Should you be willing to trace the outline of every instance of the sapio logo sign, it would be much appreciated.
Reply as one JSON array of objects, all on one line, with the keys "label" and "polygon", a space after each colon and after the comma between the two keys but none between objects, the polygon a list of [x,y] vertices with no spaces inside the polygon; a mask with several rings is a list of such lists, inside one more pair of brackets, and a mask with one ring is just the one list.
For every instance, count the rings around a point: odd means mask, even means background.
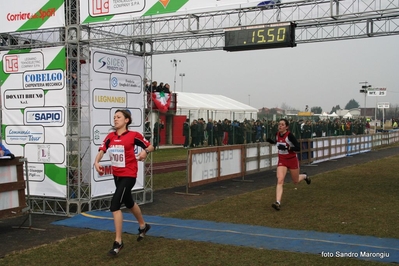
[{"label": "sapio logo sign", "polygon": [[41,121],[56,122],[60,122],[62,118],[62,114],[59,112],[42,112],[40,113],[35,113],[31,116],[33,117],[35,121]]},{"label": "sapio logo sign", "polygon": [[120,73],[127,73],[127,58],[123,56],[114,55],[110,55],[98,52],[94,52],[94,65],[93,67],[96,72],[111,73],[115,72]]},{"label": "sapio logo sign", "polygon": [[48,126],[61,126],[64,122],[64,110],[61,106],[56,108],[48,109],[30,108],[26,108],[24,113],[25,115],[25,124],[38,124]]}]

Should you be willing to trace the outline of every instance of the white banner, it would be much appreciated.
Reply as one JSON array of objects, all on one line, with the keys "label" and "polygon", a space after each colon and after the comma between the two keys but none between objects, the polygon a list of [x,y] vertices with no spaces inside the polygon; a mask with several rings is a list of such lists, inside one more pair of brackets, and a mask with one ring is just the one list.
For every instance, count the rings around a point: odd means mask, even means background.
[{"label": "white banner", "polygon": [[[192,183],[218,177],[218,169],[217,158],[218,156],[217,151],[213,151],[215,152],[208,152],[196,154],[193,154],[191,162],[192,168],[192,172],[191,170],[192,176],[191,181]],[[239,161],[235,162],[239,164]]]},{"label": "white banner", "polygon": [[0,52],[0,66],[3,71],[0,75],[0,83],[2,106],[2,120],[4,132],[2,139],[7,148],[15,155],[27,158],[30,193],[33,196],[66,197],[67,188],[66,153],[66,104],[67,106],[65,71],[65,47],[55,47],[33,50],[28,53],[12,53],[8,51]]},{"label": "white banner", "polygon": [[220,151],[220,165],[221,169],[220,172],[220,176],[225,176],[233,174],[240,173],[242,169],[241,168],[241,149],[236,149],[234,150],[224,150]]},{"label": "white banner", "polygon": [[82,24],[95,23],[103,23],[109,21],[121,21],[144,16],[184,14],[192,13],[202,11],[215,11],[228,8],[243,7],[255,7],[263,1],[245,0],[221,0],[217,1],[213,0],[89,0],[83,1],[80,1],[80,15]]},{"label": "white banner", "polygon": [[[118,109],[129,109],[132,115],[132,123],[129,129],[143,133],[144,99],[143,93],[144,58],[134,56],[118,54],[111,54],[106,51],[103,51],[94,49],[91,51],[92,57],[90,68],[90,95],[92,95],[90,121],[92,130],[91,157],[94,159],[98,152],[99,147],[108,133],[112,130],[114,113]],[[92,168],[91,193],[91,197],[97,197],[114,193],[115,187],[110,160],[106,152],[100,164],[104,167],[104,174],[100,175]],[[144,185],[144,163],[139,162],[139,169],[136,184],[133,190],[143,189]],[[136,147],[136,153],[138,152]]]},{"label": "white banner", "polygon": [[0,33],[9,32],[16,32],[49,28],[61,27],[65,27],[65,19],[64,0],[14,0],[11,2],[7,0],[0,0]]}]

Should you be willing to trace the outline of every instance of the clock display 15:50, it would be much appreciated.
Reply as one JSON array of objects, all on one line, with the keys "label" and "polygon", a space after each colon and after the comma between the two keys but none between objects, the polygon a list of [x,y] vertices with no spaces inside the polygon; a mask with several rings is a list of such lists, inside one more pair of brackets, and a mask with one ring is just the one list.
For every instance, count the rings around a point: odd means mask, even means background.
[{"label": "clock display 15:50", "polygon": [[286,41],[286,30],[285,26],[280,28],[273,28],[263,29],[253,30],[252,33],[252,40],[251,38],[252,43],[282,42]]}]

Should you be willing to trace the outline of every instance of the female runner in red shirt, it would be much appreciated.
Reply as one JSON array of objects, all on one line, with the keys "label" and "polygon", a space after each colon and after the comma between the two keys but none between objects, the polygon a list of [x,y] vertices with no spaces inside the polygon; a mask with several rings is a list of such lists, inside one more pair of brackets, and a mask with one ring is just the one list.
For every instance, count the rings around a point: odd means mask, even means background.
[{"label": "female runner in red shirt", "polygon": [[[122,236],[123,215],[120,209],[122,202],[128,208],[138,221],[139,225],[139,234],[137,241],[142,240],[147,232],[150,228],[149,224],[145,223],[139,206],[134,201],[130,193],[136,182],[137,173],[138,167],[137,160],[142,161],[146,159],[148,153],[155,149],[144,137],[141,133],[127,130],[132,121],[130,110],[117,110],[114,115],[114,132],[109,133],[100,147],[94,163],[94,167],[98,173],[103,173],[103,168],[99,163],[106,152],[108,151],[111,162],[116,188],[113,196],[111,202],[110,210],[113,215],[116,235],[113,247],[108,254],[114,256],[118,254],[123,247]],[[135,155],[135,146],[140,146],[142,149],[138,156]]]},{"label": "female runner in red shirt", "polygon": [[278,152],[277,178],[276,195],[276,202],[272,204],[272,207],[277,210],[280,210],[281,200],[283,192],[283,186],[286,174],[288,169],[290,170],[291,177],[294,183],[297,184],[303,180],[308,184],[312,183],[310,177],[305,173],[299,175],[299,161],[297,157],[296,152],[300,152],[300,145],[294,135],[288,130],[289,126],[289,123],[287,119],[280,119],[278,125],[278,131],[276,135],[276,142],[269,138],[266,141],[272,144],[277,144]]}]

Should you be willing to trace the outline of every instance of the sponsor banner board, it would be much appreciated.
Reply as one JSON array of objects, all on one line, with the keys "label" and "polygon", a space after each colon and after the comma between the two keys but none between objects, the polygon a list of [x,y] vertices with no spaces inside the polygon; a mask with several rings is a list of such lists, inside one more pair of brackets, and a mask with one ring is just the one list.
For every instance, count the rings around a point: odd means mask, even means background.
[{"label": "sponsor banner board", "polygon": [[28,167],[28,172],[29,180],[38,182],[39,181],[44,181],[44,176],[45,178],[44,171],[44,165],[42,164],[40,164],[29,162]]},{"label": "sponsor banner board", "polygon": [[44,106],[45,99],[44,95],[44,91],[40,89],[35,89],[33,90],[5,90],[4,93],[4,107],[8,109],[21,109],[27,107],[40,107]]},{"label": "sponsor banner board", "polygon": [[262,1],[244,0],[223,0],[219,1],[211,0],[91,0],[87,1],[80,1],[80,15],[82,24],[95,23],[104,23],[110,21],[124,21],[136,18],[150,16],[192,14],[196,12],[213,11],[218,11],[229,8],[246,7],[255,7]]},{"label": "sponsor banner board", "polygon": [[44,70],[44,57],[43,53],[39,52],[33,52],[31,53],[11,54],[7,54],[2,57],[3,65],[3,71],[8,74],[17,73],[22,73],[26,71]]},{"label": "sponsor banner board", "polygon": [[23,89],[41,88],[47,90],[56,89],[60,89],[64,88],[65,84],[65,78],[63,70],[47,70],[43,71],[31,71],[23,73]]},{"label": "sponsor banner board", "polygon": [[7,125],[5,128],[5,134],[4,138],[6,143],[9,144],[15,144],[38,143],[43,143],[44,141],[44,136],[45,134],[44,127],[40,126],[35,126],[13,125]]},{"label": "sponsor banner board", "polygon": [[93,143],[96,145],[100,146],[105,138],[112,130],[112,126],[110,125],[95,125],[93,128]]},{"label": "sponsor banner board", "polygon": [[[65,197],[67,189],[66,152],[66,130],[67,118],[66,111],[67,101],[65,69],[66,65],[65,46],[56,47],[17,51],[0,51],[0,62],[1,72],[0,84],[2,107],[2,124],[4,131],[2,137],[10,150],[17,156],[27,157],[29,167],[27,173],[31,178],[29,183],[31,195],[40,196]],[[42,7],[49,3],[61,2],[59,1],[47,0]],[[34,5],[42,0],[28,2]],[[16,4],[22,2],[17,0]]]},{"label": "sponsor banner board", "polygon": [[65,17],[64,0],[14,0],[11,2],[4,0],[0,0],[1,9],[0,10],[0,33],[11,32],[20,32],[30,30],[44,29],[48,28],[65,27]]},{"label": "sponsor banner board", "polygon": [[[111,132],[114,121],[115,112],[119,109],[127,109],[131,112],[132,122],[128,129],[143,133],[143,121],[144,93],[143,89],[144,63],[144,58],[136,56],[117,54],[112,54],[106,51],[95,49],[91,49],[90,82],[90,96],[91,94],[90,122],[92,130],[91,142],[91,158],[95,158],[98,152],[98,148],[102,143],[109,132]],[[115,187],[112,172],[111,163],[107,152],[100,163],[104,168],[105,173],[101,175],[92,167],[91,186],[91,196],[95,197],[113,194]],[[143,189],[144,185],[144,164],[139,162],[136,184],[133,190]],[[135,153],[137,154],[141,148],[136,147]]]},{"label": "sponsor banner board", "polygon": [[64,163],[65,153],[65,146],[61,144],[57,143],[47,143],[37,144],[29,143],[25,145],[25,156],[28,160],[28,162],[39,163],[48,163],[59,164]]},{"label": "sponsor banner board", "polygon": [[65,111],[64,107],[53,107],[48,109],[40,108],[25,108],[24,117],[24,124],[27,125],[31,125],[54,126],[63,126],[65,121]]},{"label": "sponsor banner board", "polygon": [[192,183],[196,182],[219,177],[218,176],[218,170],[217,153],[216,151],[214,152],[210,152],[194,154],[193,153],[191,163],[192,167]]},{"label": "sponsor banner board", "polygon": [[122,73],[126,74],[128,70],[127,67],[127,57],[122,55],[110,54],[102,52],[94,52],[93,56],[92,65],[93,69],[95,72],[104,73]]},{"label": "sponsor banner board", "polygon": [[134,75],[120,74],[116,73],[112,73],[111,75],[110,82],[112,91],[113,90],[125,90],[129,92],[130,93],[140,93],[142,88],[141,84],[143,84],[143,82],[140,76]]},{"label": "sponsor banner board", "polygon": [[108,109],[114,107],[122,108],[126,108],[127,104],[126,99],[127,99],[126,92],[124,91],[113,91],[105,89],[95,89],[93,92],[93,107],[97,108],[101,108]]}]

